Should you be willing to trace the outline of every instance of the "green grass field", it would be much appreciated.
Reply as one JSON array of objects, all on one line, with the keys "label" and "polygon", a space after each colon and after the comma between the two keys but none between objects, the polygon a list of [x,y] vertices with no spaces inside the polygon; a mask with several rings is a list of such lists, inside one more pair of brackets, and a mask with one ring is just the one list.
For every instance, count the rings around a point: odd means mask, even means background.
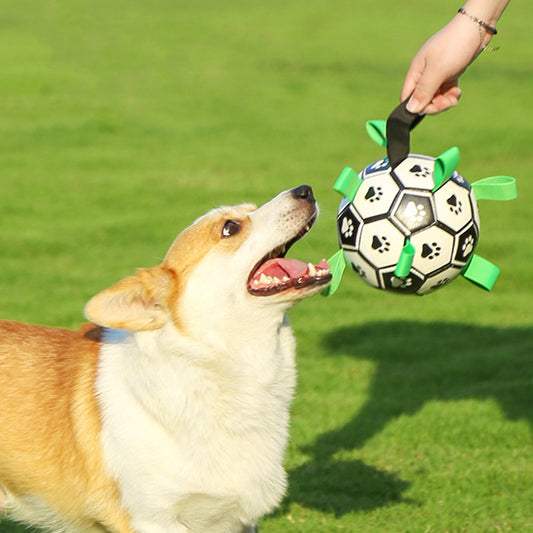
[{"label": "green grass field", "polygon": [[[391,0],[228,1],[138,0],[1,0],[0,26],[0,317],[73,328],[83,322],[83,305],[92,295],[121,278],[160,261],[176,234],[196,217],[216,205],[246,201],[263,203],[281,190],[304,183],[312,184],[323,212],[313,232],[290,253],[313,262],[336,252],[335,218],[339,197],[331,188],[344,165],[358,169],[385,155],[364,133],[365,120],[385,118],[397,102],[408,64],[422,43],[451,18],[459,5],[453,1]],[[281,509],[261,522],[262,533],[383,532],[416,533],[533,531],[533,240],[531,236],[533,193],[532,58],[531,25],[533,6],[525,0],[514,0],[502,18],[494,45],[501,49],[481,56],[462,78],[464,97],[456,109],[425,120],[412,137],[412,150],[436,156],[454,144],[461,148],[460,172],[470,180],[507,173],[518,178],[519,198],[509,203],[480,202],[482,229],[478,253],[503,269],[494,290],[489,294],[460,279],[439,292],[425,297],[399,297],[369,288],[348,271],[337,295],[305,301],[290,313],[299,346],[299,381],[286,464],[290,477],[290,488]],[[0,533],[24,531],[6,521],[0,523]]]}]

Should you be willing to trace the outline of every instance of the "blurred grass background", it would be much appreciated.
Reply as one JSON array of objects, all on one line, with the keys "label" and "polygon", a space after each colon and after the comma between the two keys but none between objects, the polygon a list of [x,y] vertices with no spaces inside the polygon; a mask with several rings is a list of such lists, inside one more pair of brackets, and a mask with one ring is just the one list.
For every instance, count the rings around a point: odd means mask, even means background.
[{"label": "blurred grass background", "polygon": [[[281,190],[304,183],[312,184],[323,212],[313,232],[290,253],[314,262],[336,251],[335,218],[339,198],[330,188],[345,165],[358,169],[385,155],[365,134],[364,121],[385,118],[396,105],[408,64],[423,42],[446,23],[460,6],[450,0],[437,2],[378,0],[245,1],[121,0],[2,0],[0,11],[0,317],[74,328],[83,321],[82,308],[90,297],[136,269],[159,263],[176,234],[195,218],[216,205],[246,201],[263,203]],[[529,30],[533,8],[526,0],[514,0],[500,22],[495,52],[485,52],[462,78],[463,98],[457,108],[426,120],[412,136],[412,151],[436,156],[454,144],[461,149],[460,171],[469,181],[503,173],[518,178],[519,198],[511,203],[482,202],[479,253],[503,269],[493,292],[487,294],[461,278],[435,294],[420,298],[385,294],[368,287],[348,272],[336,296],[307,300],[290,313],[299,344],[299,378],[287,463],[291,484],[283,506],[260,524],[262,532],[446,532],[533,531],[532,442],[533,407],[532,208],[532,44]],[[20,531],[13,523],[0,522],[1,533]]]}]

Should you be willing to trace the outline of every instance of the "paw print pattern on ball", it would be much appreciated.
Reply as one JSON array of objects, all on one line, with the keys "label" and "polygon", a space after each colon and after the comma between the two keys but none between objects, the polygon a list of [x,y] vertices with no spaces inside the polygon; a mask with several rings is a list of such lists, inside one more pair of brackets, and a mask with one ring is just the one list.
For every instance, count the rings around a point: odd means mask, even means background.
[{"label": "paw print pattern on ball", "polygon": [[421,222],[425,218],[427,214],[425,210],[424,205],[420,203],[417,204],[413,201],[409,201],[403,213],[403,215],[406,219],[410,225],[415,225]]},{"label": "paw print pattern on ball", "polygon": [[422,230],[409,239],[416,252],[413,262],[413,267],[425,276],[431,275],[450,264],[454,248],[454,237],[442,228],[435,225]]},{"label": "paw print pattern on ball", "polygon": [[431,198],[421,193],[418,195],[408,193],[402,195],[399,202],[393,209],[393,218],[397,219],[400,224],[405,228],[405,233],[408,234],[416,231],[433,223],[434,219],[433,209],[432,205]]},{"label": "paw print pattern on ball", "polygon": [[371,186],[368,190],[365,196],[365,199],[371,202],[379,201],[383,196],[383,190],[381,186],[373,187]]},{"label": "paw print pattern on ball", "polygon": [[454,259],[454,261],[460,264],[466,264],[474,252],[478,239],[478,231],[475,225],[471,223],[459,236],[457,243]]},{"label": "paw print pattern on ball", "polygon": [[431,176],[432,172],[428,167],[415,164],[409,170],[410,173],[415,176],[419,178],[427,178],[427,177]]},{"label": "paw print pattern on ball", "polygon": [[472,235],[468,235],[465,241],[462,245],[462,252],[464,256],[467,256],[471,254],[474,248],[474,243],[475,245],[474,239]]},{"label": "paw print pattern on ball", "polygon": [[354,201],[357,212],[364,221],[387,214],[391,207],[399,191],[399,186],[388,173],[373,173],[363,179],[361,184],[357,191]]},{"label": "paw print pattern on ball", "polygon": [[390,249],[391,243],[388,241],[386,236],[382,236],[374,235],[373,239],[372,240],[372,245],[371,245],[373,249],[380,253],[384,253],[390,251]]},{"label": "paw print pattern on ball", "polygon": [[468,224],[472,220],[475,208],[470,198],[470,193],[468,189],[458,185],[455,181],[449,180],[437,190],[434,195],[437,219],[453,231],[458,232]]},{"label": "paw print pattern on ball", "polygon": [[457,197],[454,193],[447,199],[447,203],[449,206],[450,211],[456,215],[458,215],[462,212],[462,208],[463,204],[462,203]]},{"label": "paw print pattern on ball", "polygon": [[340,243],[343,247],[351,248],[354,249],[358,238],[358,233],[361,223],[356,214],[352,204],[347,204],[338,216],[338,221],[339,231],[338,235]]},{"label": "paw print pattern on ball", "polygon": [[366,273],[360,265],[356,265],[356,264],[352,262],[351,265],[353,269],[361,278],[366,279],[367,276]]},{"label": "paw print pattern on ball", "polygon": [[[357,248],[359,254],[373,267],[381,268],[395,265],[404,245],[405,237],[398,228],[394,226],[390,220],[385,219],[381,219],[377,221],[363,224],[361,230]],[[354,262],[359,262],[351,259]]]},{"label": "paw print pattern on ball", "polygon": [[434,159],[419,155],[411,154],[408,158],[398,165],[393,171],[397,181],[405,188],[410,188],[430,191],[434,188],[435,184],[433,177],[434,165]]},{"label": "paw print pattern on ball", "polygon": [[447,277],[437,281],[435,284],[431,285],[430,290],[433,291],[446,285],[453,279]]},{"label": "paw print pattern on ball", "polygon": [[423,258],[427,258],[428,260],[432,260],[439,256],[442,249],[437,242],[432,242],[431,244],[425,243],[423,245],[421,255]]},{"label": "paw print pattern on ball", "polygon": [[378,160],[371,164],[366,167],[363,172],[365,176],[367,176],[373,173],[380,172],[388,169],[389,167],[389,163],[387,158],[383,158],[383,159]]},{"label": "paw print pattern on ball", "polygon": [[354,226],[353,221],[349,219],[345,216],[342,222],[341,231],[345,238],[348,238],[352,236],[354,232]]},{"label": "paw print pattern on ball", "polygon": [[422,285],[424,280],[416,272],[411,272],[409,276],[402,278],[397,277],[394,273],[394,270],[387,270],[382,272],[381,277],[382,285],[388,290],[399,293],[410,294],[416,293]]}]

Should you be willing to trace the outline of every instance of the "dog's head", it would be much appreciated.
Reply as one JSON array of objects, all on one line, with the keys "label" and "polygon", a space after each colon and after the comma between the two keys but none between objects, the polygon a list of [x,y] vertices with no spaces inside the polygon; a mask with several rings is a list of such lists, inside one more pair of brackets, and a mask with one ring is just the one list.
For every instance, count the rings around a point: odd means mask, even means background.
[{"label": "dog's head", "polygon": [[223,327],[233,321],[233,326],[242,327],[255,319],[260,320],[273,311],[278,315],[305,297],[319,292],[331,279],[328,264],[322,260],[318,265],[285,258],[285,254],[294,243],[309,231],[318,214],[318,209],[310,186],[301,186],[282,193],[260,208],[248,204],[215,209],[197,220],[177,237],[160,266],[143,270],[95,296],[87,305],[85,312],[88,319],[103,326],[134,331],[158,329],[171,320],[180,329]]}]

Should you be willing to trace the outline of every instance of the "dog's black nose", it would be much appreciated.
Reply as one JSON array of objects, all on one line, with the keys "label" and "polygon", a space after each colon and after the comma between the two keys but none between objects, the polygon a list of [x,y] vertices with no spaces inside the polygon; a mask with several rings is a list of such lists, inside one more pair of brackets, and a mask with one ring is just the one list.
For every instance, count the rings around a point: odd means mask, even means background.
[{"label": "dog's black nose", "polygon": [[293,198],[298,199],[306,200],[310,202],[314,202],[315,200],[311,186],[306,185],[302,185],[291,190],[291,195],[292,193]]}]

